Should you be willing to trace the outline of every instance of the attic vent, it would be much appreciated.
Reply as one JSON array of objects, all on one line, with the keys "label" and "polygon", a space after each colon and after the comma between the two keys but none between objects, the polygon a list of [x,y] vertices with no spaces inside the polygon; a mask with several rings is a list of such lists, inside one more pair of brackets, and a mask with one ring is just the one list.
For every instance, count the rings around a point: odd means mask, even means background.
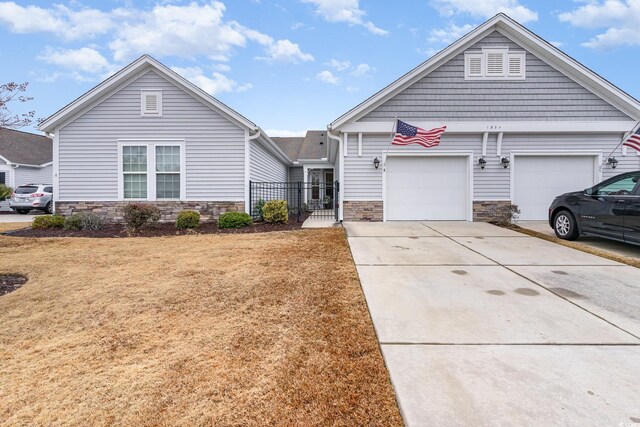
[{"label": "attic vent", "polygon": [[141,92],[141,110],[143,116],[162,116],[162,91],[145,91],[147,90]]},{"label": "attic vent", "polygon": [[465,52],[465,80],[500,80],[504,79],[511,80],[524,80],[525,76],[525,52],[510,52],[508,48],[493,48],[483,48],[481,52],[477,51]]},{"label": "attic vent", "polygon": [[504,62],[505,52],[487,52],[486,57],[486,61],[487,65],[486,74],[488,76],[504,76]]}]

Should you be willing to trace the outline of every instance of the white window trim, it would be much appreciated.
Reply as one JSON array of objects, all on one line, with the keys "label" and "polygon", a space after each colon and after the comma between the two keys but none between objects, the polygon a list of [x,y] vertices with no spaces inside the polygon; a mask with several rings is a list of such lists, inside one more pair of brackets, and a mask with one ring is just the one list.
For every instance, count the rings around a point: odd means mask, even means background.
[{"label": "white window trim", "polygon": [[[506,47],[492,47],[490,48],[484,48],[480,51],[469,51],[464,53],[464,79],[472,81],[475,80],[487,80],[491,81],[498,80],[526,80],[526,51],[511,51]],[[503,69],[504,73],[499,75],[489,75],[487,69],[487,55],[490,53],[495,53],[497,52],[503,53]],[[516,57],[521,58],[522,68],[521,67],[522,73],[517,75],[509,74],[508,66],[510,57]],[[470,69],[469,64],[471,58],[476,58],[481,57],[482,66],[481,64],[482,75],[473,75],[469,74]]]},{"label": "white window trim", "polygon": [[[156,181],[155,146],[180,146],[180,199],[159,199],[162,201],[186,201],[186,155],[185,148],[186,144],[184,139],[123,139],[118,141],[118,201],[128,201],[132,202],[139,201],[156,201]],[[123,151],[124,146],[147,146],[147,198],[143,199],[124,199]]]},{"label": "white window trim", "polygon": [[[141,98],[141,116],[146,117],[162,117],[162,90],[156,89],[150,90],[144,89],[140,91],[141,93],[140,100]],[[146,95],[154,93],[157,97],[157,104],[158,108],[156,112],[152,113],[146,112]]]}]

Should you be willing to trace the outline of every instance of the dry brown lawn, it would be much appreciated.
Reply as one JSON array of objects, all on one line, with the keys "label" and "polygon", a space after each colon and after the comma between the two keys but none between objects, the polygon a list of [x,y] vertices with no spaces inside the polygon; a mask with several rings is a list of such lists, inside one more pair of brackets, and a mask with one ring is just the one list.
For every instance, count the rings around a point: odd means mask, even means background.
[{"label": "dry brown lawn", "polygon": [[30,227],[30,223],[18,222],[13,222],[9,223],[0,223],[0,232],[2,232],[20,229]]},{"label": "dry brown lawn", "polygon": [[30,239],[0,236],[0,274],[15,273],[27,275],[30,281],[17,291],[0,298],[0,425],[190,425],[401,425],[401,419],[342,228],[258,234],[125,239]]}]

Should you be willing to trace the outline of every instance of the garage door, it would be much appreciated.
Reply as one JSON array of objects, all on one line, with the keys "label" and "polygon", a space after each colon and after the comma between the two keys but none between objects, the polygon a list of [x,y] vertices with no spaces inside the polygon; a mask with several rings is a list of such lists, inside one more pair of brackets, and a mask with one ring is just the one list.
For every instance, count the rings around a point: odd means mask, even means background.
[{"label": "garage door", "polygon": [[595,160],[594,156],[515,156],[514,161],[514,202],[521,209],[520,220],[546,220],[548,215],[548,207],[556,196],[567,192],[581,190],[595,184],[594,180]]},{"label": "garage door", "polygon": [[444,157],[412,156],[410,157],[388,157],[386,167],[386,220],[466,220],[469,207],[468,186],[468,157]]}]

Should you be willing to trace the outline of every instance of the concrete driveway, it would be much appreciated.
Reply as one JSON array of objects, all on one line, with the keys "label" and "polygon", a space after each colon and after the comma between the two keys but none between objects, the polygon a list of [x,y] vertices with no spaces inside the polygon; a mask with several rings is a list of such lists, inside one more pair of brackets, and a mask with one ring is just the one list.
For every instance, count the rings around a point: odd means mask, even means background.
[{"label": "concrete driveway", "polygon": [[560,424],[627,425],[640,420],[640,270],[582,252],[483,223],[449,222],[393,222],[387,223],[345,223],[349,241],[365,295],[405,422],[409,425],[556,425]]}]

